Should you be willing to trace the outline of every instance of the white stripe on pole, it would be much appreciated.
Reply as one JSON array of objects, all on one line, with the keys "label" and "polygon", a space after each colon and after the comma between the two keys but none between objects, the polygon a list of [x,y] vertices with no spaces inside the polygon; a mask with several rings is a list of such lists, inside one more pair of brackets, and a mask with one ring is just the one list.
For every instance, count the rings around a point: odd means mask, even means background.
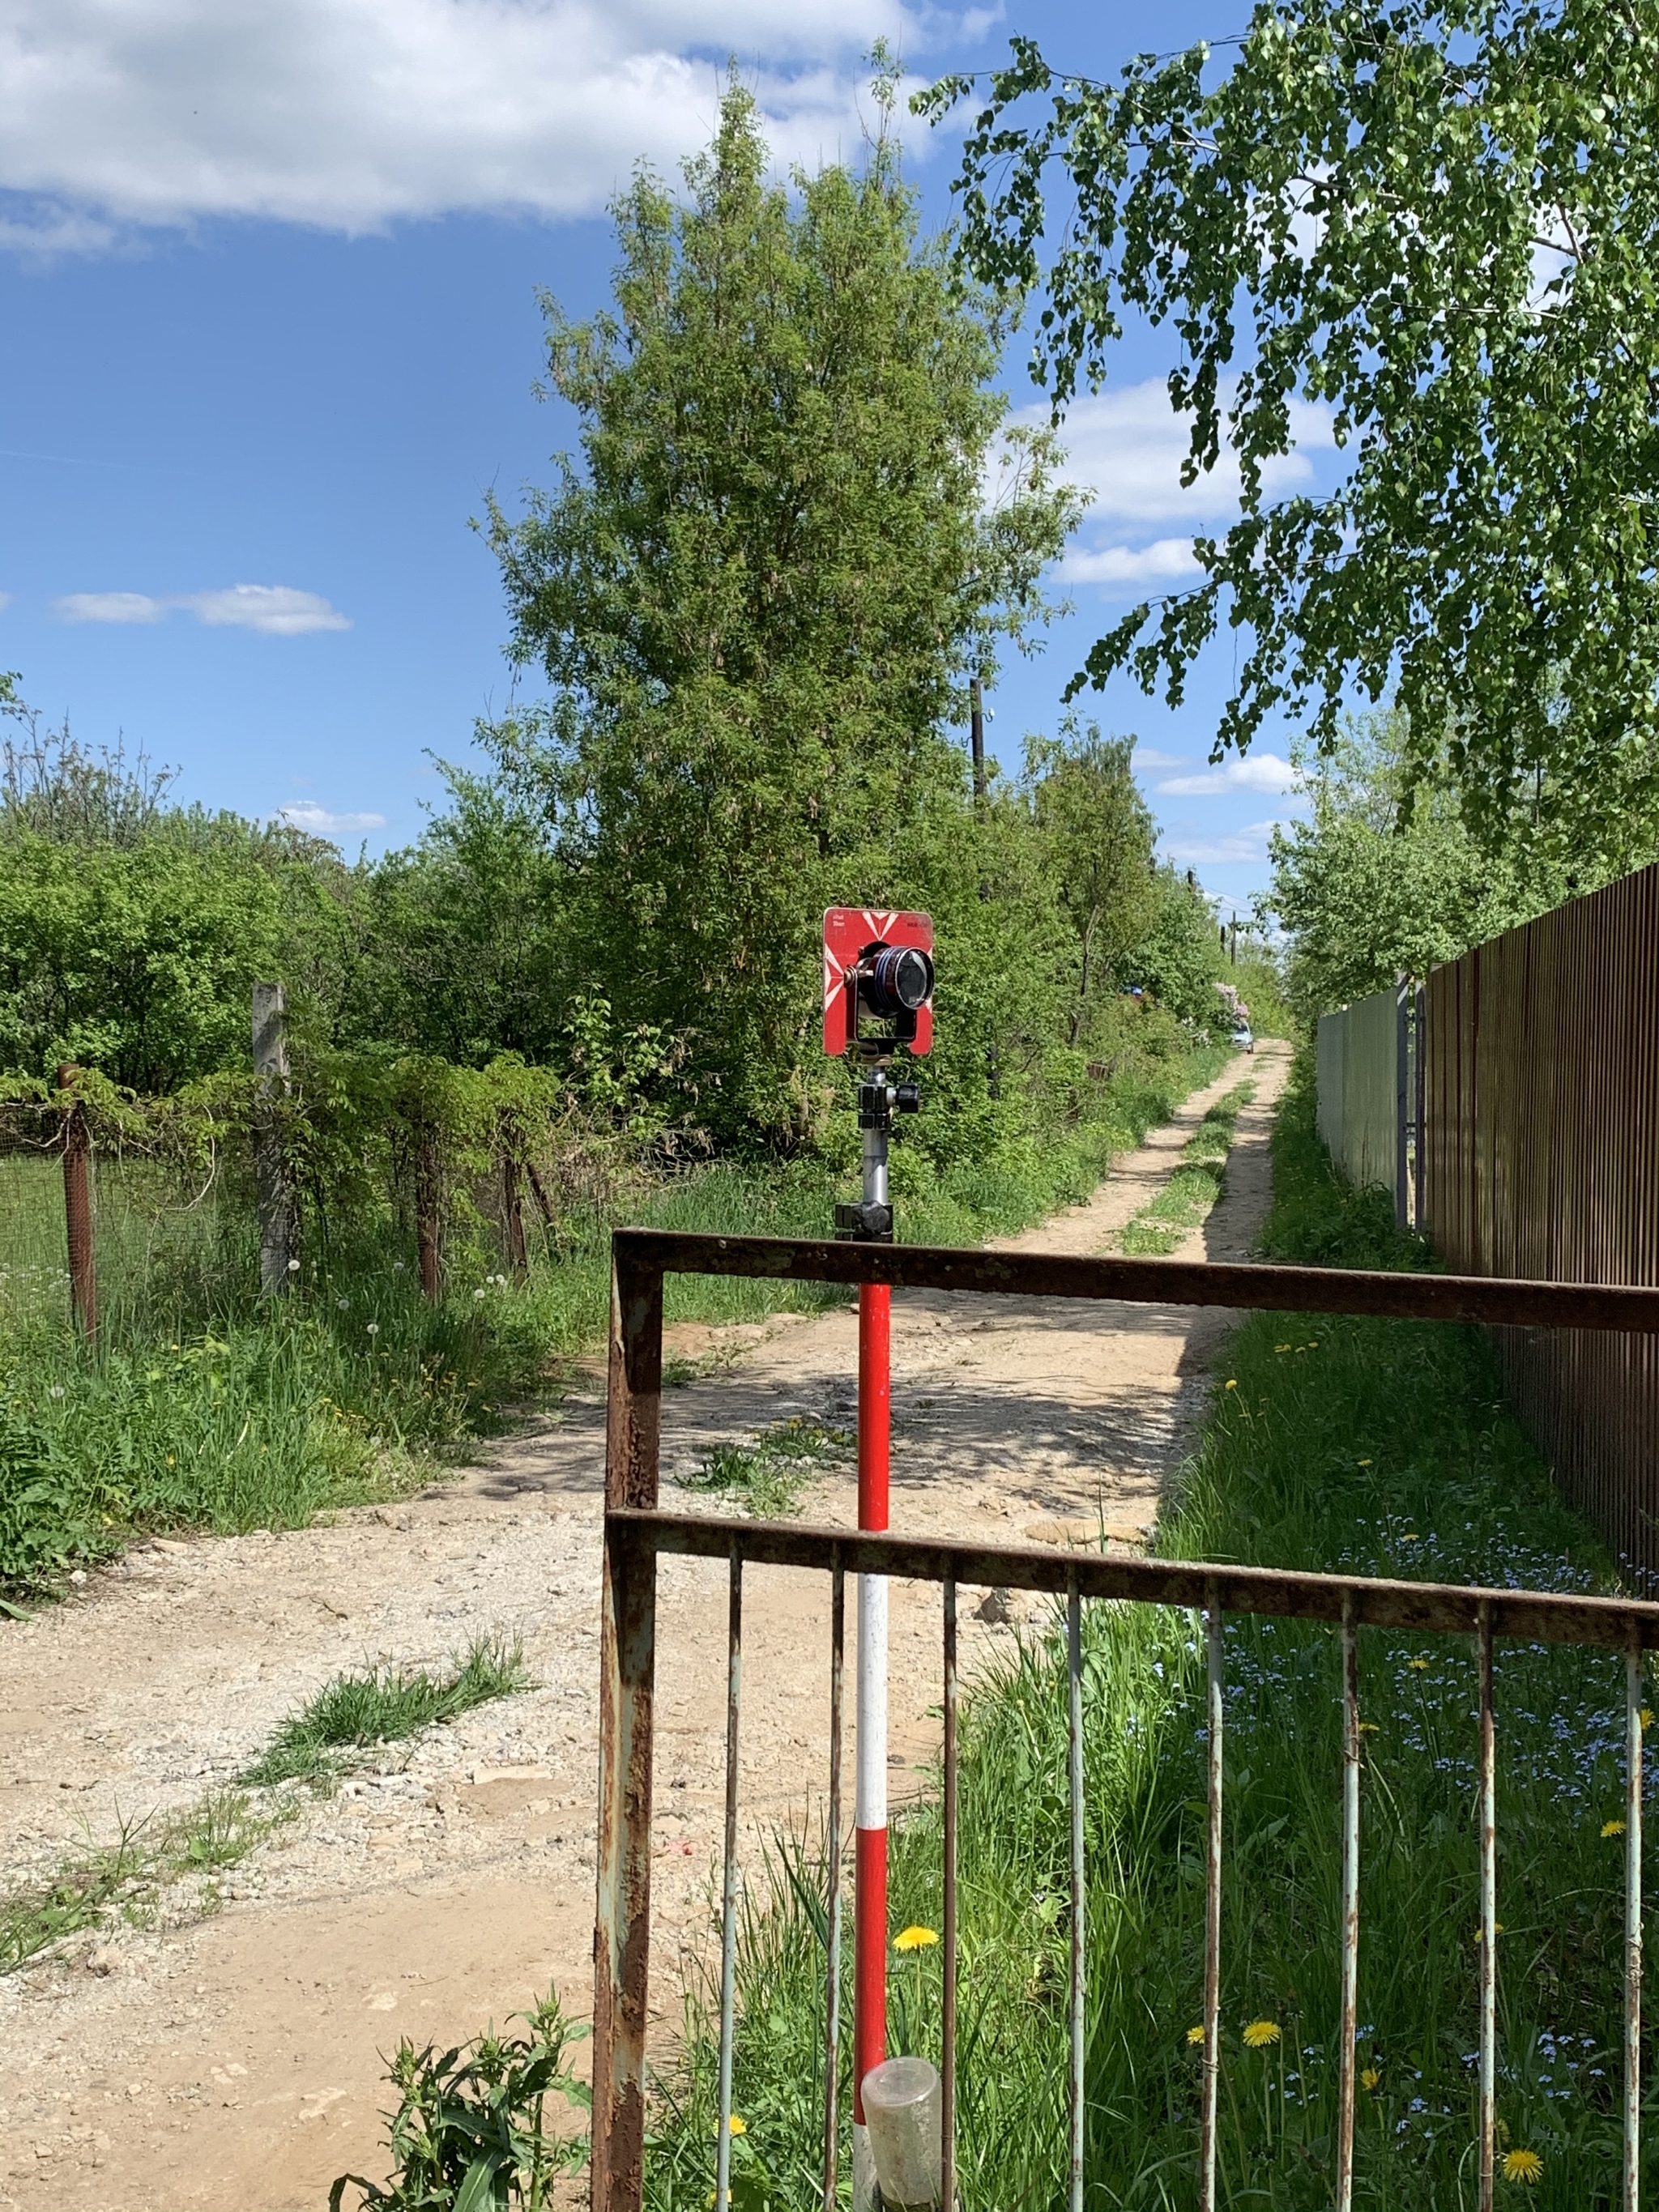
[{"label": "white stripe on pole", "polygon": [[856,1824],[860,1830],[884,1830],[887,1825],[888,1667],[888,1578],[867,1574],[858,1577],[858,1625]]}]

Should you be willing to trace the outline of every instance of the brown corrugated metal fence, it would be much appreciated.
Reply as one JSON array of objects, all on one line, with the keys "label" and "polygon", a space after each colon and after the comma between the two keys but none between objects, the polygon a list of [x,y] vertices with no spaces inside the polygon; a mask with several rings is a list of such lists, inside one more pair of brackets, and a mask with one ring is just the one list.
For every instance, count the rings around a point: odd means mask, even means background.
[{"label": "brown corrugated metal fence", "polygon": [[[1431,973],[1426,989],[1426,1225],[1437,1249],[1458,1273],[1607,1284],[1659,1285],[1659,868],[1650,868],[1488,942]],[[1650,1582],[1659,1577],[1659,1366],[1652,1339],[1575,1331],[1503,1329],[1496,1333],[1510,1389],[1570,1498],[1596,1522],[1620,1556]]]}]

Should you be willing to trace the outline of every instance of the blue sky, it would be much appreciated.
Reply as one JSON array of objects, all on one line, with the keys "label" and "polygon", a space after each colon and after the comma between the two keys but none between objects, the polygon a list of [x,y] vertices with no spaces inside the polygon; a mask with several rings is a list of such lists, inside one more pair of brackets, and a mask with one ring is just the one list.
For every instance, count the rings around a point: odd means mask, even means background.
[{"label": "blue sky", "polygon": [[[181,769],[184,796],[299,821],[372,849],[412,838],[440,785],[426,755],[465,757],[474,717],[507,696],[504,614],[493,560],[467,525],[491,486],[507,505],[574,436],[574,419],[531,396],[540,363],[538,285],[580,313],[602,303],[612,253],[603,204],[641,157],[665,170],[708,137],[728,54],[757,89],[780,158],[811,161],[857,151],[864,52],[885,34],[920,78],[1000,60],[1012,29],[1035,34],[1055,65],[1105,74],[1131,52],[1237,31],[1212,4],[908,8],[884,0],[4,0],[0,30],[0,665],[21,671],[25,696],[94,744],[117,738]],[[994,698],[991,748],[1012,766],[1026,728],[1053,729],[1065,678],[1117,611],[1181,568],[1183,539],[1231,511],[1225,479],[1182,495],[1176,477],[1183,441],[1162,396],[1168,341],[1143,331],[1127,338],[1106,393],[1080,404],[1065,429],[1074,474],[1097,495],[1059,584],[1077,607],[1036,661],[1011,668]],[[1219,770],[1206,761],[1233,665],[1231,641],[1202,665],[1175,714],[1121,680],[1089,708],[1108,728],[1139,733],[1143,778],[1173,856],[1231,907],[1265,883],[1266,826],[1292,811],[1284,731]],[[910,161],[933,222],[947,219],[952,143],[918,133]],[[1310,416],[1288,477],[1320,472],[1322,426]],[[1006,379],[1017,407],[1033,404],[1017,342]]]}]

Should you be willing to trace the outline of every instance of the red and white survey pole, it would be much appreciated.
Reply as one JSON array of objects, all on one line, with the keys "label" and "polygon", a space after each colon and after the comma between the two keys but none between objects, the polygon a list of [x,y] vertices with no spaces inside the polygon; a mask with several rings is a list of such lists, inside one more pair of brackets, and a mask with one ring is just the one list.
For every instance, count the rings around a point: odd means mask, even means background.
[{"label": "red and white survey pole", "polygon": [[[887,1152],[895,1111],[915,1112],[921,1102],[915,1084],[891,1084],[888,1070],[896,1048],[925,1055],[932,1043],[933,928],[926,914],[833,908],[823,917],[824,1046],[830,1054],[853,1054],[862,1067],[858,1098],[863,1152],[861,1200],[836,1206],[836,1236],[857,1241],[891,1242],[893,1224]],[[864,2167],[862,2081],[886,2057],[888,1585],[885,1577],[861,1576],[858,1586],[854,1917],[854,2095],[855,2198]],[[891,1290],[886,1285],[860,1285],[859,1295],[858,1514],[860,1530],[882,1532],[889,1527]]]}]

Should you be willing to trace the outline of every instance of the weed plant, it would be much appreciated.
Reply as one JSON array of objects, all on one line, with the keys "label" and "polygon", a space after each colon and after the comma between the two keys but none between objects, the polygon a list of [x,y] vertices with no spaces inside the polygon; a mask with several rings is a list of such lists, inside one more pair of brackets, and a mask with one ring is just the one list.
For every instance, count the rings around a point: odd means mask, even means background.
[{"label": "weed plant", "polygon": [[473,1644],[464,1661],[441,1675],[414,1668],[385,1668],[363,1675],[338,1677],[280,1726],[265,1752],[241,1778],[249,1785],[265,1788],[292,1780],[316,1781],[334,1776],[350,1754],[404,1739],[495,1698],[516,1693],[528,1685],[520,1647],[483,1639]]},{"label": "weed plant", "polygon": [[[1497,1585],[1589,1590],[1613,1585],[1611,1562],[1560,1499],[1503,1398],[1489,1345],[1474,1331],[1441,1325],[1257,1315],[1236,1333],[1203,1442],[1158,1532],[1166,1554]],[[1088,2204],[1185,2212],[1197,2203],[1204,1876],[1204,1674],[1198,1623],[1186,1613],[1097,1603],[1085,1612]],[[1498,1654],[1500,2188],[1505,2199],[1573,2212],[1619,2202],[1624,1797],[1622,1660],[1574,1648],[1504,1644]],[[1311,2212],[1332,2201],[1337,2062],[1341,1746],[1338,1639],[1322,1626],[1240,1619],[1229,1622],[1219,2169],[1222,2203]],[[1478,1944],[1474,1656],[1461,1638],[1363,1632],[1364,1773],[1356,2204],[1395,2212],[1473,2212]],[[1067,1932],[1066,1682],[1060,1635],[1026,1639],[965,1700],[961,1737],[959,2172],[968,2212],[1064,2203]],[[777,2205],[817,2203],[824,1959],[822,1853],[780,1839],[741,1918],[736,2102]],[[1340,1186],[1314,1133],[1310,1071],[1303,1066],[1279,1118],[1269,1251],[1282,1258],[1417,1267],[1428,1255],[1394,1230],[1386,1200]],[[659,2091],[648,2189],[654,2206],[702,2207],[713,2168],[715,2043],[711,1989],[693,1980],[682,2063]],[[891,1925],[940,1926],[939,1810],[927,1802],[895,1820],[891,1843]],[[938,2054],[939,1953],[933,1947],[893,1962],[889,2045]]]},{"label": "weed plant", "polygon": [[805,1489],[831,1463],[844,1457],[855,1441],[851,1431],[830,1428],[808,1416],[793,1416],[757,1434],[748,1446],[719,1446],[707,1455],[690,1475],[680,1478],[678,1487],[693,1492],[723,1495],[742,1502],[754,1518],[781,1518],[795,1513]]},{"label": "weed plant", "polygon": [[390,2063],[389,2076],[400,2098],[387,2133],[394,2171],[385,2187],[350,2173],[337,2178],[330,2192],[330,2212],[341,2212],[348,2189],[357,2191],[357,2212],[551,2212],[557,2178],[580,2169],[587,2154],[586,2131],[560,2131],[554,2120],[591,2106],[590,2093],[571,2071],[567,2049],[585,2033],[565,2021],[556,1991],[551,1990],[523,2018],[525,2034],[498,2036],[492,2031],[442,2053],[403,2040]]},{"label": "weed plant", "polygon": [[[69,1328],[61,1174],[52,1161],[0,1157],[0,1603],[9,1609],[148,1531],[301,1526],[319,1510],[406,1492],[504,1421],[603,1334],[608,1308],[610,1218],[578,1211],[532,1242],[527,1280],[509,1282],[498,1255],[484,1249],[453,1255],[445,1298],[426,1302],[395,1222],[315,1223],[289,1297],[258,1299],[257,1235],[245,1200],[229,1184],[180,1197],[142,1164],[100,1163],[94,1194],[101,1326],[90,1351]],[[1122,1067],[1080,1102],[1058,1103],[1043,1142],[988,1127],[981,1154],[957,1131],[957,1156],[941,1161],[908,1137],[894,1147],[899,1232],[909,1241],[964,1243],[1016,1228],[1086,1194],[1120,1152],[1226,1062],[1223,1049],[1201,1044]],[[843,1181],[829,1158],[715,1162],[641,1188],[628,1214],[647,1225],[710,1233],[823,1234]],[[674,1276],[665,1285],[665,1319],[721,1325],[834,1304],[845,1291],[824,1285]]]}]

